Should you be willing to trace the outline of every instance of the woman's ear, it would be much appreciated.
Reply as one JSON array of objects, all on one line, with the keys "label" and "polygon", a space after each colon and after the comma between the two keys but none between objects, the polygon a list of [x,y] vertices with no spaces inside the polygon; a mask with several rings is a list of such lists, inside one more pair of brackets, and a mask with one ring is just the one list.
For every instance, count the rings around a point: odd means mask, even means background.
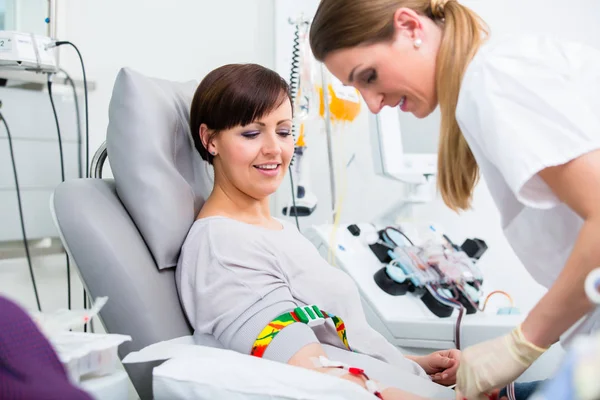
[{"label": "woman's ear", "polygon": [[394,14],[394,25],[396,33],[396,37],[400,35],[413,41],[421,38],[423,27],[418,13],[409,8],[401,7],[403,8],[398,8]]},{"label": "woman's ear", "polygon": [[203,145],[207,150],[210,154],[214,155],[216,154],[216,150],[214,144],[211,139],[212,133],[212,131],[208,128],[206,124],[201,124],[199,134]]}]

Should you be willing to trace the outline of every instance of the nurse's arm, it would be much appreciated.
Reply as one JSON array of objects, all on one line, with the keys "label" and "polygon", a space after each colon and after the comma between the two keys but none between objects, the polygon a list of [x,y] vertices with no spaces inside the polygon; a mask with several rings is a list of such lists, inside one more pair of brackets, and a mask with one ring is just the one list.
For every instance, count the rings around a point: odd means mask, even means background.
[{"label": "nurse's arm", "polygon": [[523,335],[532,343],[542,347],[547,347],[559,340],[560,336],[579,320],[594,308],[584,291],[584,282],[589,272],[600,266],[600,150],[582,156],[565,164],[545,169],[538,174],[549,186],[560,200],[566,204],[583,219],[584,223],[565,266],[553,285],[526,318],[522,326]]}]

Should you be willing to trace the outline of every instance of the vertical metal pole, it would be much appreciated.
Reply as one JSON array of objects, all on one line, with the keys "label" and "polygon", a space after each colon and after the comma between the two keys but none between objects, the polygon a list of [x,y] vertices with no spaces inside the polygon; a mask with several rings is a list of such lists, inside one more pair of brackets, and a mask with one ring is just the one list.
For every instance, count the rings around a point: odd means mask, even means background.
[{"label": "vertical metal pole", "polygon": [[[58,9],[58,5],[56,0],[47,0],[48,9],[47,10],[47,15],[49,19],[46,30],[47,36],[52,39],[57,40],[58,30],[57,21]],[[60,51],[58,46],[54,48],[54,53],[56,61],[56,65],[59,66],[60,64],[60,59],[59,55]]]},{"label": "vertical metal pole", "polygon": [[46,30],[46,35],[52,39],[56,39],[57,31],[57,26],[56,22],[57,14],[57,5],[55,0],[47,0],[47,16],[49,19]]},{"label": "vertical metal pole", "polygon": [[50,38],[52,38],[52,34],[51,23],[53,22],[52,19],[52,2],[51,0],[47,0],[47,17],[48,17],[50,21],[46,25],[46,36]]},{"label": "vertical metal pole", "polygon": [[320,65],[321,78],[323,94],[324,110],[325,125],[327,144],[329,168],[332,211],[333,219],[335,219],[337,198],[336,193],[334,162],[332,136],[332,130],[329,106],[329,96],[326,75],[326,73],[322,62]]}]

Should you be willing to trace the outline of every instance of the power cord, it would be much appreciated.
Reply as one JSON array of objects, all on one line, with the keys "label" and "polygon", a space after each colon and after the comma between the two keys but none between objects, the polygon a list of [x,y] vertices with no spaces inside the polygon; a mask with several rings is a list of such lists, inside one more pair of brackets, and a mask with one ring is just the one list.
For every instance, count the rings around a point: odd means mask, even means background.
[{"label": "power cord", "polygon": [[84,63],[82,56],[79,50],[76,45],[69,41],[56,41],[49,45],[48,48],[56,47],[64,45],[68,45],[74,48],[78,55],[81,64],[83,79],[84,88],[85,126],[85,132],[86,137],[85,144],[86,147],[85,152],[86,156],[85,169],[85,177],[88,178],[90,177],[90,173],[89,168],[90,168],[89,159],[89,123],[88,100],[88,95],[87,80]]},{"label": "power cord", "polygon": [[76,123],[78,143],[78,177],[81,178],[83,177],[83,172],[82,168],[83,164],[82,155],[83,151],[82,146],[82,137],[81,118],[79,104],[76,87],[74,82],[70,75],[63,69],[58,70],[65,75],[65,81],[68,83],[72,90],[73,95],[76,114]]},{"label": "power cord", "polygon": [[7,135],[12,164],[17,197],[23,241],[25,252],[33,287],[38,310],[41,312],[41,305],[36,282],[33,270],[31,257],[28,245],[23,213],[21,196],[20,193],[20,189],[17,172],[13,147],[12,142],[12,138],[9,127],[2,113],[0,111],[0,119],[4,125]]},{"label": "power cord", "polygon": [[47,82],[48,88],[49,97],[54,117],[57,130],[58,141],[60,161],[61,173],[61,181],[64,181],[65,179],[64,156],[62,144],[62,138],[58,118],[56,109],[52,93],[52,75],[48,74]]},{"label": "power cord", "polygon": [[[291,163],[289,167],[288,166],[289,171],[291,187],[293,205],[294,211],[294,215],[297,228],[300,232],[300,227],[298,217],[298,210],[296,206],[295,192],[294,187],[294,183],[292,173]],[[288,216],[289,214],[289,207],[288,209]]]},{"label": "power cord", "polygon": [[[57,112],[52,93],[52,75],[48,74],[47,78],[48,92],[51,105],[56,125],[58,142],[60,162],[61,174],[61,182],[65,181],[64,153],[62,144],[62,138]],[[68,254],[66,254],[67,286],[67,300],[68,309],[71,310],[72,306],[71,295],[72,291],[71,286],[71,277],[70,260]]]},{"label": "power cord", "polygon": [[[78,177],[81,178],[83,177],[82,142],[82,135],[81,118],[79,106],[79,102],[78,98],[77,91],[74,81],[66,70],[60,68],[59,72],[65,75],[65,82],[68,83],[71,88],[73,96],[76,114],[76,119],[77,139],[78,147],[77,151],[78,157]],[[87,309],[88,296],[85,287],[83,290],[83,308]],[[94,332],[93,320],[91,320],[90,325],[91,331]],[[87,323],[84,327],[84,332],[87,332]]]},{"label": "power cord", "polygon": [[[290,95],[292,102],[292,108],[293,110],[300,79],[299,70],[300,66],[299,61],[300,56],[299,51],[299,25],[296,25],[294,34],[291,69],[290,74]],[[295,188],[291,166],[293,162],[293,159],[288,168],[289,172],[293,205],[294,215],[297,228],[300,232],[300,227],[298,217],[298,210],[296,206],[295,192]],[[296,133],[297,123],[294,123],[292,127],[292,131],[294,142],[296,139]],[[287,214],[289,217],[290,213],[290,207],[288,207]]]},{"label": "power cord", "polygon": [[[57,41],[49,45],[48,48],[57,47],[63,45],[68,45],[74,48],[79,58],[82,70],[84,90],[84,102],[85,124],[85,152],[86,156],[85,163],[85,177],[90,179],[89,144],[89,119],[88,92],[87,79],[84,62],[81,53],[76,45],[69,41]],[[80,161],[79,174],[81,178],[81,133],[79,109],[75,86],[73,81],[67,72],[63,70],[61,70],[66,76],[72,88],[74,96],[77,116],[77,120],[79,144],[78,156]],[[86,288],[83,289],[84,309],[87,305],[87,300],[88,298]],[[94,332],[93,319],[90,323],[91,332]],[[87,325],[84,326],[84,331],[87,331]]]}]

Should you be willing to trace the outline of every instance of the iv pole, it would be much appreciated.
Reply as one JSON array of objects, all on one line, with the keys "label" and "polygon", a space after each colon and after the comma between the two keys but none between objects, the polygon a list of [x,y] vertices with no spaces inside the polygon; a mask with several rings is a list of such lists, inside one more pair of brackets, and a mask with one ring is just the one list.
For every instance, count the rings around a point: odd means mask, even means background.
[{"label": "iv pole", "polygon": [[336,213],[336,190],[334,168],[332,137],[332,131],[329,106],[329,97],[326,74],[322,63],[320,63],[321,78],[322,84],[324,107],[325,129],[326,133],[328,157],[329,169],[332,212],[332,217],[335,221]]},{"label": "iv pole", "polygon": [[[323,94],[324,109],[325,129],[327,145],[329,175],[331,199],[332,215],[332,221],[335,220],[336,206],[336,188],[334,168],[334,162],[332,138],[332,129],[330,117],[329,102],[329,97],[326,73],[322,63],[320,65],[321,82]],[[289,17],[288,22],[292,25],[297,27],[306,24],[311,24],[310,20],[304,18],[302,13],[299,18],[295,20]]]}]

